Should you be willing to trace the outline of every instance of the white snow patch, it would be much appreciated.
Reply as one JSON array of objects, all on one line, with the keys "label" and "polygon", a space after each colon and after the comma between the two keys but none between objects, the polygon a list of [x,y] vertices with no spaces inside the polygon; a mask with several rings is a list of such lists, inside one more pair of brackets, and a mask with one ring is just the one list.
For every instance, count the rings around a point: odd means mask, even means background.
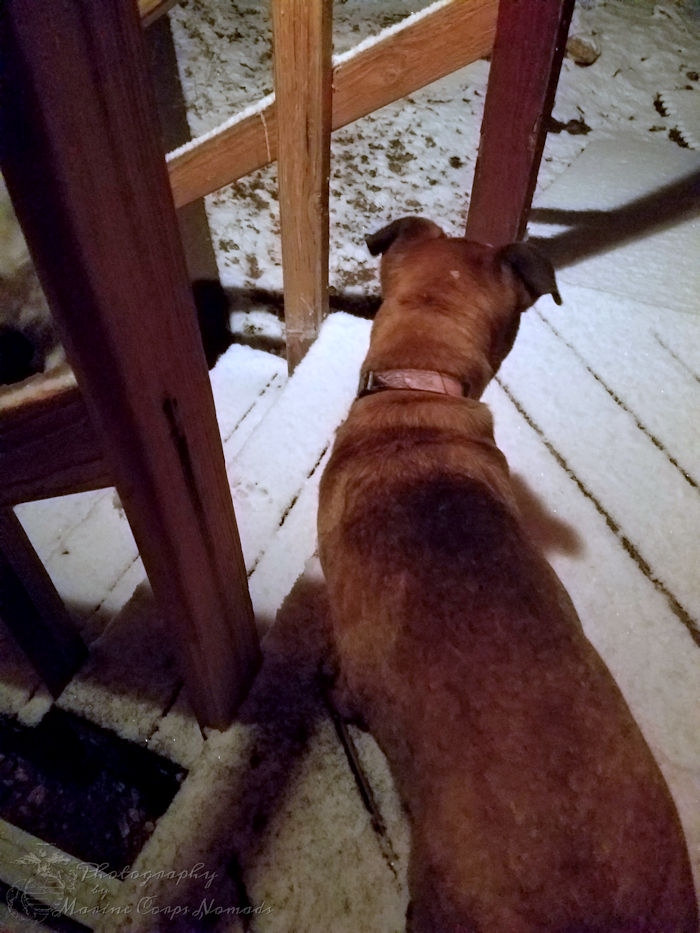
[{"label": "white snow patch", "polygon": [[170,162],[184,155],[202,144],[210,141],[223,134],[245,120],[258,114],[264,127],[265,125],[264,112],[275,100],[274,94],[270,94],[251,104],[222,122],[217,126],[169,152],[166,157],[166,161]]},{"label": "white snow patch", "polygon": [[333,56],[333,63],[335,67],[346,63],[361,53],[393,36],[399,34],[407,28],[414,26],[422,20],[443,8],[454,4],[454,0],[438,0],[423,9],[409,15],[398,22],[383,29],[374,35],[368,37],[344,52]]}]

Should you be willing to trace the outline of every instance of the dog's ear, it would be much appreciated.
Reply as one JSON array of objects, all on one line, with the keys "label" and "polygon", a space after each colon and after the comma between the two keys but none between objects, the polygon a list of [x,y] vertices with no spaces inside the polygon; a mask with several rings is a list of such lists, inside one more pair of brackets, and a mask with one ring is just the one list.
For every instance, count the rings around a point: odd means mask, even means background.
[{"label": "dog's ear", "polygon": [[507,245],[498,251],[498,258],[509,265],[521,281],[534,302],[543,294],[551,294],[554,300],[559,305],[563,304],[557,285],[553,266],[549,260],[533,246],[525,242],[518,242]]},{"label": "dog's ear", "polygon": [[430,239],[444,236],[442,229],[431,221],[420,217],[403,217],[392,222],[373,234],[365,236],[365,241],[370,253],[374,256],[385,253],[396,240],[401,238],[420,239]]}]

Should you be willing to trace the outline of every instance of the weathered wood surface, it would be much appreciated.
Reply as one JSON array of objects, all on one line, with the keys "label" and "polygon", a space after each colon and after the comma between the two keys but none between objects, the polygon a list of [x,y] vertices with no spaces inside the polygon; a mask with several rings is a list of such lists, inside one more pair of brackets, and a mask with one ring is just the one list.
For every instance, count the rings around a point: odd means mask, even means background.
[{"label": "weathered wood surface", "polygon": [[574,0],[501,0],[482,124],[480,144],[467,222],[467,237],[498,246],[523,238],[536,182],[564,52]]},{"label": "weathered wood surface", "polygon": [[2,168],[62,338],[131,525],[164,620],[172,635],[193,706],[202,722],[222,726],[229,721],[251,681],[260,657],[211,393],[162,153],[155,131],[157,121],[137,10],[119,0],[84,5],[76,0],[8,0],[2,14],[0,127]]},{"label": "weathered wood surface", "polygon": [[329,240],[328,217],[332,81],[332,5],[330,0],[272,0],[275,87],[278,113],[278,164],[287,362],[291,373],[318,334],[319,327],[328,310],[328,262]]},{"label": "weathered wood surface", "polygon": [[[332,129],[338,129],[488,54],[494,44],[498,0],[453,0],[445,5],[437,5],[358,52],[342,57],[333,69]],[[208,194],[277,159],[278,134],[276,105],[272,97],[261,102],[259,107],[171,156],[168,163],[175,205],[180,206]]]}]

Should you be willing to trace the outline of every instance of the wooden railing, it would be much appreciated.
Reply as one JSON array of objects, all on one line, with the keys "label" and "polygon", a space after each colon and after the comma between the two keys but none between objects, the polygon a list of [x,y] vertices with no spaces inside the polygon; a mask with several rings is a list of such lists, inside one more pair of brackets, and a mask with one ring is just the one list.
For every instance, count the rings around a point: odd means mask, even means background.
[{"label": "wooden railing", "polygon": [[[276,92],[206,135],[169,154],[166,167],[157,138],[157,117],[145,61],[141,26],[163,13],[171,3],[140,0],[138,13],[122,0],[85,3],[80,0],[5,0],[0,21],[0,162],[77,380],[41,377],[19,390],[0,394],[0,512],[4,522],[0,551],[22,553],[17,586],[40,591],[45,583],[40,567],[31,573],[30,547],[8,510],[16,502],[114,483],[119,491],[162,614],[173,637],[191,701],[202,724],[226,725],[248,687],[258,664],[259,650],[214,410],[174,210],[278,159],[288,360],[292,370],[315,337],[326,307],[328,239],[328,171],[330,132],[491,52],[492,60],[479,155],[467,227],[470,236],[499,245],[523,235],[574,0],[443,0],[331,62],[331,0],[272,0]],[[72,640],[63,633],[56,643],[61,650]],[[46,652],[35,652],[38,670]]]}]

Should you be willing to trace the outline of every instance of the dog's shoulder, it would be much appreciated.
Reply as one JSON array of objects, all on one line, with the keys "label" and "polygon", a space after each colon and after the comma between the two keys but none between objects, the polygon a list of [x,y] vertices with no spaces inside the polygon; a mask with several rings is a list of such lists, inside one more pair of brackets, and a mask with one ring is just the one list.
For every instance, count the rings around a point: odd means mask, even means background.
[{"label": "dog's shoulder", "polygon": [[422,566],[436,560],[445,568],[450,565],[471,564],[477,556],[481,562],[510,548],[507,543],[520,536],[519,523],[512,511],[482,480],[462,474],[440,474],[413,480],[395,482],[381,494],[355,503],[355,507],[345,520],[347,541],[360,550],[375,553],[384,548],[392,552],[392,560],[414,565],[418,561]]}]

